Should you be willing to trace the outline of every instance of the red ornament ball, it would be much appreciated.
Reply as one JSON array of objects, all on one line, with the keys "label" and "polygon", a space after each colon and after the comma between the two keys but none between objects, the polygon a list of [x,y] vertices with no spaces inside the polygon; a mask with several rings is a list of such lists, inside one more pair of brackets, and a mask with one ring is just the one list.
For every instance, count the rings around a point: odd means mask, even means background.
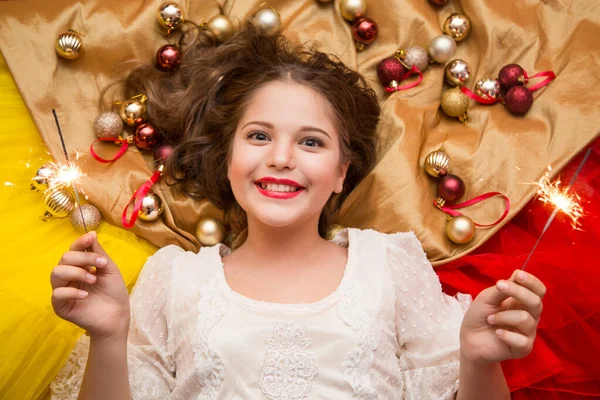
[{"label": "red ornament ball", "polygon": [[158,144],[160,138],[160,134],[152,124],[144,123],[137,126],[134,135],[134,141],[137,147],[143,150],[150,150]]},{"label": "red ornament ball", "polygon": [[498,75],[498,79],[501,85],[502,90],[505,92],[512,87],[518,85],[523,85],[523,81],[525,73],[523,68],[517,64],[508,64],[501,69]]},{"label": "red ornament ball", "polygon": [[446,201],[451,203],[456,201],[460,199],[464,194],[465,190],[465,185],[462,179],[456,175],[448,174],[439,179],[437,188],[438,196],[442,198]]},{"label": "red ornament ball", "polygon": [[156,63],[159,69],[166,71],[171,69],[176,68],[180,65],[181,61],[181,52],[177,46],[168,44],[159,48],[156,54]]},{"label": "red ornament ball", "polygon": [[523,86],[512,86],[508,91],[504,97],[505,104],[509,111],[515,114],[523,115],[531,108],[533,101],[533,94],[527,87]]},{"label": "red ornament ball", "polygon": [[397,58],[393,57],[388,57],[380,62],[377,67],[377,75],[382,85],[386,87],[394,87],[398,85],[401,81],[403,77],[407,72],[407,70],[401,62]]},{"label": "red ornament ball", "polygon": [[375,40],[377,36],[378,30],[377,24],[371,18],[362,17],[354,21],[352,27],[352,34],[354,40],[365,45],[369,45]]},{"label": "red ornament ball", "polygon": [[154,154],[154,158],[156,162],[160,164],[164,164],[169,156],[171,155],[174,149],[174,147],[168,144],[164,144],[164,145],[159,146],[156,150]]}]

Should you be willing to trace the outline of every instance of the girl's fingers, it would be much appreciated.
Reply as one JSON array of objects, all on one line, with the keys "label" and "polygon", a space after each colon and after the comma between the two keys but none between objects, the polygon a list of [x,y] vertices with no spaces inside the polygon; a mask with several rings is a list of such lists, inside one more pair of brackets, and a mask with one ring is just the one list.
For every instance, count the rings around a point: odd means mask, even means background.
[{"label": "girl's fingers", "polygon": [[518,329],[522,333],[527,336],[532,336],[536,333],[537,323],[531,314],[523,310],[511,310],[509,311],[505,311],[490,315],[488,318],[488,324],[495,326],[505,326]]},{"label": "girl's fingers", "polygon": [[538,278],[531,274],[527,272],[520,270],[515,270],[511,276],[510,280],[516,282],[520,285],[525,287],[543,299],[547,291],[546,286]]},{"label": "girl's fingers", "polygon": [[90,273],[84,268],[76,267],[68,265],[58,265],[52,271],[50,279],[52,288],[54,289],[67,286],[69,282],[75,281],[90,284],[96,283],[96,276]]},{"label": "girl's fingers", "polygon": [[71,265],[80,267],[93,266],[99,267],[101,268],[107,265],[107,261],[106,257],[101,256],[96,253],[92,252],[74,251],[69,251],[64,253],[61,259],[58,264],[65,265]]},{"label": "girl's fingers", "polygon": [[52,295],[52,302],[54,306],[56,302],[60,302],[72,300],[81,300],[86,298],[88,294],[88,291],[78,289],[73,287],[59,287],[54,289]]},{"label": "girl's fingers", "polygon": [[542,300],[540,296],[527,288],[515,282],[502,280],[497,282],[496,287],[502,293],[517,300],[521,305],[521,307],[531,314],[535,320],[538,320],[543,309]]},{"label": "girl's fingers", "polygon": [[87,233],[78,238],[70,247],[69,250],[74,251],[83,251],[90,247],[93,242],[94,241],[96,236],[96,232],[91,232]]},{"label": "girl's fingers", "polygon": [[499,339],[505,343],[511,348],[511,352],[515,358],[521,358],[526,356],[532,351],[533,347],[533,340],[522,334],[503,329],[496,329],[496,335]]}]

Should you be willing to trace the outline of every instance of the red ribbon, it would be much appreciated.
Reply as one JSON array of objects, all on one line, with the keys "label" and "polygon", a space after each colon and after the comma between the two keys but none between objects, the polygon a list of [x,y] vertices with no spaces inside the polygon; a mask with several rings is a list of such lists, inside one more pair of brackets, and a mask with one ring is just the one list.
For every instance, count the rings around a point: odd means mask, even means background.
[{"label": "red ribbon", "polygon": [[414,65],[413,65],[410,70],[409,70],[402,76],[401,81],[402,81],[414,74],[418,74],[419,76],[418,80],[409,84],[402,86],[394,87],[396,88],[390,87],[385,87],[386,91],[391,93],[402,90],[406,90],[414,87],[418,85],[422,82],[423,78],[423,73]]},{"label": "red ribbon", "polygon": [[528,83],[529,80],[535,78],[542,77],[546,77],[546,79],[528,88],[532,92],[542,88],[543,87],[547,85],[555,79],[556,77],[555,73],[552,71],[546,71],[538,73],[530,77],[528,75],[526,71],[525,70],[524,75],[525,83]]},{"label": "red ribbon", "polygon": [[499,98],[492,99],[482,97],[473,92],[469,89],[464,86],[462,86],[460,90],[463,93],[472,99],[480,103],[488,105],[495,104],[503,101]]},{"label": "red ribbon", "polygon": [[489,192],[472,199],[459,204],[452,205],[448,205],[440,206],[435,198],[433,202],[435,206],[444,212],[454,217],[461,216],[461,213],[453,210],[467,207],[475,204],[495,196],[501,196],[504,198],[506,206],[504,212],[500,218],[493,223],[489,224],[481,224],[475,223],[476,226],[483,227],[489,227],[494,226],[498,224],[504,220],[508,214],[510,209],[510,201],[508,197],[503,194],[499,192]]},{"label": "red ribbon", "polygon": [[[162,166],[155,172],[153,174],[150,179],[143,184],[133,195],[129,202],[127,204],[123,212],[122,217],[122,225],[126,228],[132,228],[134,225],[137,219],[142,206],[143,199],[147,195],[154,185],[160,178],[162,174],[163,167]],[[127,219],[127,212],[133,201],[133,210],[130,220]]]},{"label": "red ribbon", "polygon": [[[127,150],[129,146],[133,139],[106,138],[99,138],[93,142],[90,146],[90,152],[93,157],[98,161],[102,163],[109,163],[114,161],[121,157]],[[93,147],[95,143],[100,141],[114,142],[116,144],[122,144],[121,148],[115,155],[112,159],[105,159],[98,156]]]}]

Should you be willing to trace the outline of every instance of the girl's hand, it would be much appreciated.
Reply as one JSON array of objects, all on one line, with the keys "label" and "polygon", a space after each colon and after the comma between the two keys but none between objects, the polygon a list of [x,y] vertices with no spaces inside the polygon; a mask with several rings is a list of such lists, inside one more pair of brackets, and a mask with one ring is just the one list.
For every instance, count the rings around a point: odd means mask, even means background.
[{"label": "girl's hand", "polygon": [[535,338],[537,327],[543,307],[542,300],[546,292],[546,287],[538,278],[524,271],[516,270],[509,280],[499,280],[496,285],[482,291],[473,302],[466,313],[462,323],[460,335],[461,343],[461,351],[468,361],[494,363],[510,359],[523,358],[531,352]]},{"label": "girl's hand", "polygon": [[[129,324],[129,295],[123,278],[117,266],[106,253],[100,245],[95,232],[90,232],[77,239],[70,247],[70,251],[64,253],[57,266],[53,268],[50,279],[53,290],[51,302],[55,312],[58,316],[75,324],[86,330],[91,337],[110,337],[116,335],[127,335]],[[94,274],[91,267],[97,267]]]}]

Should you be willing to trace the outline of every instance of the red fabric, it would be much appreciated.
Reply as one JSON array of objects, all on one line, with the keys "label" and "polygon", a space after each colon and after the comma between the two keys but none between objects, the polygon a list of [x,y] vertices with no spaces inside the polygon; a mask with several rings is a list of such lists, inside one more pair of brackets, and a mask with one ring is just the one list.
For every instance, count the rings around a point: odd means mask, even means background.
[{"label": "red fabric", "polygon": [[[534,399],[555,400],[586,399],[600,399],[600,137],[590,145],[593,150],[573,186],[573,190],[580,195],[585,214],[580,220],[581,224],[580,230],[574,230],[565,216],[558,214],[525,269],[541,279],[549,290],[544,299],[544,309],[538,329],[538,334],[532,353],[524,359],[507,361],[501,364],[514,400]],[[460,292],[475,295],[501,278],[509,278],[514,270],[522,266],[553,210],[551,206],[545,205],[540,200],[532,199],[521,212],[480,248],[470,254],[436,269],[445,291],[449,294]],[[586,148],[567,165],[560,174],[560,181],[567,185],[583,158]]]}]

